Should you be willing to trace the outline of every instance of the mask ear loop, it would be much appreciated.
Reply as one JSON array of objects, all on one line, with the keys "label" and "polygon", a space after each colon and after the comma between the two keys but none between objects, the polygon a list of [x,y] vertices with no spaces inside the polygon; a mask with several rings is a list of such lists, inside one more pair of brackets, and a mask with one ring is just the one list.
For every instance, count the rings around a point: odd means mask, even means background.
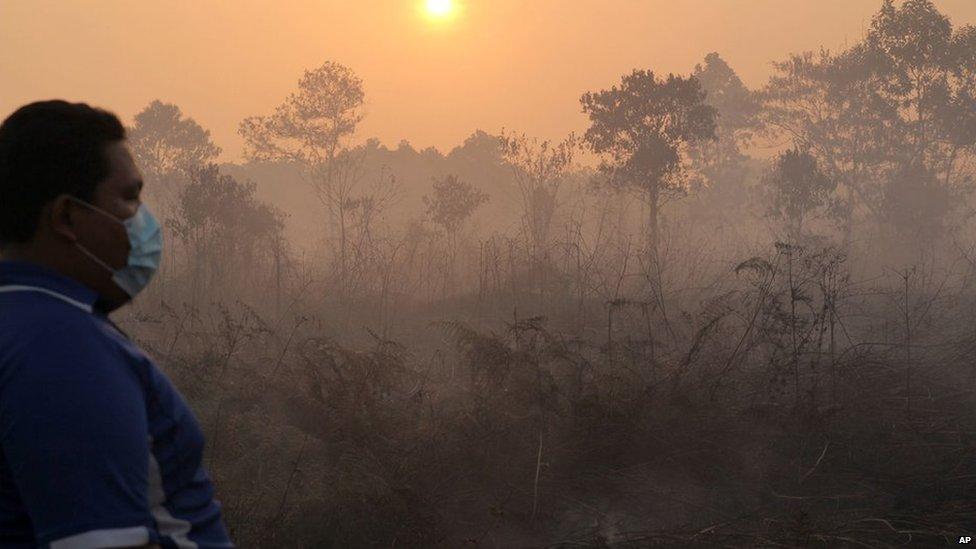
[{"label": "mask ear loop", "polygon": [[[115,270],[85,247],[80,244],[77,241],[73,243],[80,251],[94,262],[113,275]],[[113,215],[85,201],[73,196],[68,195],[68,198],[73,201],[91,209],[109,218],[115,222],[125,226],[125,223],[117,218]]]},{"label": "mask ear loop", "polygon": [[67,195],[69,199],[73,201],[91,209],[109,218],[115,222],[124,226],[125,226],[125,222],[119,219],[112,214],[84,200],[78,198],[71,195]]},{"label": "mask ear loop", "polygon": [[85,255],[90,258],[90,259],[110,273],[115,274],[115,269],[111,268],[109,265],[99,258],[85,247],[75,241],[74,245]]}]

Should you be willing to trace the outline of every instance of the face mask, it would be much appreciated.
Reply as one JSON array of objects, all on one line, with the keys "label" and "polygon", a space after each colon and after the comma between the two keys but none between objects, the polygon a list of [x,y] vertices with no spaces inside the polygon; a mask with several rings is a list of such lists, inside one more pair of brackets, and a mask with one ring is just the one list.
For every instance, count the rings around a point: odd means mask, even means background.
[{"label": "face mask", "polygon": [[94,261],[113,274],[112,280],[131,297],[134,297],[147,286],[159,267],[161,260],[163,242],[161,226],[145,205],[141,204],[134,216],[121,221],[113,215],[84,201],[71,197],[76,201],[122,225],[126,231],[130,245],[130,250],[126,265],[116,271],[84,247],[76,243],[79,249]]}]

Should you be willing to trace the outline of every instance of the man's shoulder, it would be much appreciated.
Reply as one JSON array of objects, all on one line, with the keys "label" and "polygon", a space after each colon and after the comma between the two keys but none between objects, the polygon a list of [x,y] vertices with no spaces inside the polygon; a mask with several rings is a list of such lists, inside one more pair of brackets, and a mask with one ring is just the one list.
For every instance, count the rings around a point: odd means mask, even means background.
[{"label": "man's shoulder", "polygon": [[55,341],[79,337],[84,332],[96,329],[95,320],[91,312],[57,297],[37,291],[24,291],[9,293],[0,292],[0,337],[20,341],[25,341],[37,335],[44,336]]},{"label": "man's shoulder", "polygon": [[91,313],[80,308],[40,293],[23,292],[14,294],[0,294],[0,374],[9,374],[26,364],[33,369],[47,370],[46,365],[56,369],[82,363],[104,363],[106,358],[122,356],[117,353],[120,345],[112,339],[108,328]]}]

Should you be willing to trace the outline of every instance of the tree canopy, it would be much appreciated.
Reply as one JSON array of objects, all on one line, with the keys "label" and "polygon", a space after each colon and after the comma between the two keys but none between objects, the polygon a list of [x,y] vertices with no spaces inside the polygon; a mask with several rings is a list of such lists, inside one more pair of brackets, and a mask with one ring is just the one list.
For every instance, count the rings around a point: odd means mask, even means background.
[{"label": "tree canopy", "polygon": [[623,77],[620,84],[607,90],[585,93],[581,99],[583,112],[589,116],[590,125],[583,138],[593,151],[601,156],[600,170],[606,175],[611,185],[640,190],[649,204],[648,226],[650,246],[656,250],[658,235],[658,209],[663,193],[683,188],[686,169],[683,153],[690,145],[715,137],[716,123],[716,109],[705,102],[705,93],[695,77],[685,78],[671,74],[661,80],[650,70],[636,70]]}]

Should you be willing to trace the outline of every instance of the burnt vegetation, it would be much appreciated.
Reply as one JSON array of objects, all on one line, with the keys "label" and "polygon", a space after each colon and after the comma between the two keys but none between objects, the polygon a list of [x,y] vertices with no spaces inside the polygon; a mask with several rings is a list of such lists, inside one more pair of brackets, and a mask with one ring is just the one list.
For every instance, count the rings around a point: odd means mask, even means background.
[{"label": "burnt vegetation", "polygon": [[971,221],[976,132],[976,28],[955,26],[928,0],[884,1],[862,40],[846,50],[790,54],[761,89],[748,89],[719,54],[710,54],[685,77],[638,69],[601,89],[580,94],[586,132],[550,142],[511,131],[477,132],[450,153],[351,141],[363,113],[366,84],[349,68],[330,61],[305,73],[291,97],[239,126],[247,145],[247,163],[216,165],[219,150],[205,130],[173,105],[154,101],[136,119],[130,135],[153,202],[166,220],[169,256],[155,284],[120,321],[159,361],[189,398],[208,433],[208,462],[234,538],[242,547],[768,547],[940,545],[972,532],[976,519],[976,233]]}]

